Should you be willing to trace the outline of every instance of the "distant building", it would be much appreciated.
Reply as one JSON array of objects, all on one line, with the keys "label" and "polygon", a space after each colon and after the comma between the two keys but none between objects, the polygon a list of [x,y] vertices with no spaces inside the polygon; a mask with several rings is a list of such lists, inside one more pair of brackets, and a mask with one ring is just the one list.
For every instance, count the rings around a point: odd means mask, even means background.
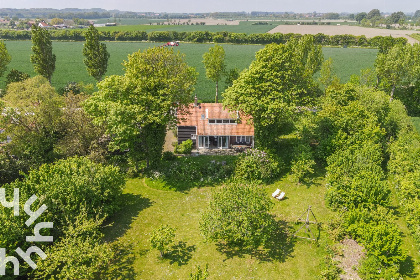
[{"label": "distant building", "polygon": [[41,28],[50,28],[50,26],[46,23],[43,21],[41,22],[39,22],[38,26]]},{"label": "distant building", "polygon": [[178,144],[189,139],[193,140],[195,148],[200,149],[224,149],[240,147],[254,147],[254,129],[253,125],[249,123],[250,117],[242,115],[238,112],[233,112],[223,109],[222,103],[200,103],[202,104],[193,103],[187,108],[186,112],[182,114],[178,114]]}]

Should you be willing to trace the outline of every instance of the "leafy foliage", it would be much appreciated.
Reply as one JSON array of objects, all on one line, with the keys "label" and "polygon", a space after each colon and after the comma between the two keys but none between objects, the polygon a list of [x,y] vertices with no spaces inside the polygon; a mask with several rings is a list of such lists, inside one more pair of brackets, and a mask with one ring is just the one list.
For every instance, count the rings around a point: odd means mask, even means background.
[{"label": "leafy foliage", "polygon": [[268,153],[258,149],[248,149],[240,155],[238,161],[237,159],[234,175],[235,180],[243,182],[258,181],[266,182],[270,182],[278,176],[281,166],[279,159]]},{"label": "leafy foliage", "polygon": [[55,69],[56,55],[52,53],[52,47],[51,36],[47,30],[36,25],[32,25],[31,29],[32,35],[32,49],[33,53],[30,58],[32,63],[34,64],[34,68],[35,72],[41,75],[50,81],[52,76]]},{"label": "leafy foliage", "polygon": [[193,146],[193,141],[191,139],[187,139],[189,140],[184,141],[180,144],[175,146],[175,148],[174,152],[178,154],[191,154],[191,153]]},{"label": "leafy foliage", "polygon": [[218,103],[218,84],[225,72],[226,67],[225,62],[225,52],[222,46],[215,44],[215,46],[210,48],[208,52],[203,54],[203,62],[206,69],[206,76],[214,82],[216,83],[216,97],[215,102]]},{"label": "leafy foliage", "polygon": [[151,48],[143,52],[139,51],[129,56],[128,61],[124,62],[125,70],[125,76],[109,76],[98,84],[99,91],[85,102],[85,109],[94,119],[96,123],[106,125],[108,135],[113,135],[110,148],[114,150],[128,150],[130,155],[134,162],[138,162],[142,154],[153,167],[157,166],[161,158],[162,147],[164,142],[165,130],[168,125],[172,125],[176,123],[175,109],[181,109],[190,102],[191,95],[196,78],[195,70],[185,63],[183,56],[175,53],[172,49],[162,48]]},{"label": "leafy foliage", "polygon": [[5,43],[2,41],[0,41],[0,75],[1,77],[6,70],[7,68],[7,66],[11,61],[11,57],[8,52]]},{"label": "leafy foliage", "polygon": [[83,49],[83,54],[85,57],[84,62],[87,68],[89,75],[93,77],[98,81],[100,81],[107,71],[108,61],[110,55],[108,52],[105,44],[99,42],[99,33],[97,29],[91,24],[89,28],[85,34],[86,42]]},{"label": "leafy foliage", "polygon": [[26,73],[18,71],[19,70],[14,69],[13,68],[7,76],[6,79],[6,85],[7,85],[13,82],[20,82],[25,80],[31,77],[30,76],[30,75]]},{"label": "leafy foliage", "polygon": [[175,229],[174,229],[167,225],[161,225],[158,229],[154,230],[151,236],[150,242],[153,249],[157,249],[160,253],[160,257],[163,257],[166,252],[167,252],[174,240],[173,240],[175,236]]},{"label": "leafy foliage", "polygon": [[257,147],[264,148],[272,148],[276,139],[281,133],[285,123],[294,118],[297,106],[309,106],[318,93],[317,87],[313,80],[313,74],[318,71],[322,61],[322,55],[321,46],[314,46],[314,37],[305,35],[301,40],[292,40],[285,44],[270,44],[256,54],[256,58],[251,64],[248,70],[241,73],[239,78],[223,94],[225,106],[232,110],[237,110],[251,116],[255,129],[255,136]]},{"label": "leafy foliage", "polygon": [[61,108],[63,104],[63,100],[55,91],[46,79],[41,76],[37,76],[21,82],[9,84],[6,95],[3,98],[2,109],[3,113],[0,119],[1,126],[5,131],[4,136],[9,135],[13,139],[5,148],[11,154],[26,162],[28,166],[37,166],[43,163],[51,162],[57,158],[59,154],[54,150],[54,146],[60,135],[60,122],[62,115]]},{"label": "leafy foliage", "polygon": [[314,172],[313,166],[316,164],[313,158],[313,155],[310,146],[302,144],[300,144],[296,149],[296,154],[294,160],[292,160],[291,167],[291,172],[293,180],[299,184],[307,175],[315,173]]},{"label": "leafy foliage", "polygon": [[230,247],[234,247],[256,249],[265,243],[269,238],[274,225],[272,216],[267,212],[272,208],[273,204],[267,196],[267,195],[255,186],[233,184],[223,187],[221,190],[214,192],[208,208],[202,215],[202,219],[200,225],[200,229],[202,233],[208,240],[221,242]]},{"label": "leafy foliage", "polygon": [[206,280],[209,276],[208,269],[208,265],[207,263],[204,269],[204,270],[199,266],[200,265],[196,266],[196,271],[192,273],[190,273],[189,280]]}]

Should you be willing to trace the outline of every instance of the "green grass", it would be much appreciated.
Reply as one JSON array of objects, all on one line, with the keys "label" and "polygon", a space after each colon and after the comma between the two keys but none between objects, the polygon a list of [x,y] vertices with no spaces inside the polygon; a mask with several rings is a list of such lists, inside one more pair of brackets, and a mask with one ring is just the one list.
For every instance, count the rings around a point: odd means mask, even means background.
[{"label": "green grass", "polygon": [[112,23],[116,22],[119,25],[140,25],[154,23],[160,22],[164,22],[166,20],[162,19],[156,19],[136,18],[117,18],[116,20],[113,18],[105,18],[101,19],[93,20],[95,24],[99,24]]},{"label": "green grass", "polygon": [[412,119],[414,126],[418,132],[419,134],[420,132],[420,117],[413,117],[410,119]]},{"label": "green grass", "polygon": [[124,25],[105,27],[98,27],[98,31],[145,31],[149,32],[154,31],[171,31],[184,32],[199,31],[220,32],[225,31],[237,33],[244,33],[248,34],[257,33],[265,33],[277,26],[281,22],[271,22],[267,25],[252,25],[253,22],[242,21],[239,25],[149,25],[148,22],[144,24],[138,25]]},{"label": "green grass", "polygon": [[[88,75],[83,60],[84,58],[82,54],[83,42],[53,42],[53,52],[57,55],[56,68],[52,78],[52,85],[58,89],[63,87],[69,82],[74,82],[95,83],[95,80]],[[323,48],[325,58],[331,57],[334,61],[334,67],[342,82],[348,81],[352,74],[360,74],[361,69],[372,67],[376,56],[377,50],[371,49],[347,48]],[[186,54],[186,59],[189,65],[195,67],[199,74],[196,87],[197,97],[203,101],[213,101],[215,92],[215,84],[210,80],[206,78],[204,66],[202,62],[202,55],[214,44],[204,44],[182,43],[174,49]],[[127,59],[127,55],[139,50],[150,47],[162,45],[161,43],[131,42],[107,42],[107,49],[111,53],[107,75],[120,75],[124,73],[123,69],[122,62]],[[241,71],[249,66],[254,59],[257,51],[264,47],[261,45],[241,45],[223,44],[226,54],[226,64],[228,69],[237,68]],[[12,62],[8,65],[8,69],[16,69],[28,73],[32,76],[36,75],[30,62],[31,46],[31,41],[7,41],[6,45],[9,52],[12,57]],[[0,88],[5,88],[5,74],[0,79]],[[225,85],[223,81],[220,85],[220,93],[225,89]]]},{"label": "green grass", "polygon": [[413,33],[415,34],[411,34],[410,36],[418,41],[420,41],[420,33]]},{"label": "green grass", "polygon": [[[106,228],[105,232],[107,240],[119,239],[134,245],[133,250],[135,257],[132,267],[136,275],[134,279],[187,279],[190,272],[194,270],[195,265],[202,265],[209,264],[210,279],[313,279],[320,274],[321,264],[326,254],[323,247],[302,239],[297,239],[290,243],[284,241],[284,239],[278,240],[279,255],[268,255],[266,260],[245,254],[226,254],[220,251],[215,243],[205,242],[199,231],[199,223],[202,212],[207,206],[213,190],[221,187],[212,187],[192,188],[187,192],[165,191],[152,188],[146,185],[143,179],[131,179],[127,181],[124,195],[127,202],[124,209],[117,213],[112,220],[113,226]],[[263,187],[268,197],[277,187],[286,192],[286,199],[282,201],[273,200],[275,206],[272,212],[277,220],[286,221],[285,228],[291,235],[296,228],[294,221],[311,205],[318,221],[325,223],[330,219],[331,213],[324,205],[323,200],[325,189],[322,178],[317,178],[311,186],[295,186],[287,178],[272,185]],[[159,259],[159,253],[155,250],[151,250],[149,241],[151,232],[162,224],[167,224],[176,229],[175,251],[165,259]],[[328,242],[328,238],[325,233],[321,231],[320,236],[320,243]]]}]

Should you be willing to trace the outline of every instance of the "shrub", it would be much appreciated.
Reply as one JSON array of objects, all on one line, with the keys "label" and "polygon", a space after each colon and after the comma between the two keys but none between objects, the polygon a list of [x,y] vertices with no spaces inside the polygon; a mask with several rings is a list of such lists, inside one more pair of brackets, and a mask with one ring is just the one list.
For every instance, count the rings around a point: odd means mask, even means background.
[{"label": "shrub", "polygon": [[270,182],[278,176],[280,167],[279,161],[274,158],[274,157],[266,152],[256,149],[250,149],[242,153],[239,158],[236,165],[234,174],[235,180],[247,182],[248,181],[255,181]]},{"label": "shrub", "polygon": [[167,225],[161,225],[159,228],[153,231],[150,241],[152,249],[158,249],[160,253],[160,257],[163,257],[166,252],[167,252],[173,242],[173,240],[175,236],[175,229],[174,229]]},{"label": "shrub", "polygon": [[164,153],[163,151],[162,158],[165,161],[172,161],[177,159],[177,156],[173,155],[175,154],[169,151],[165,151]]},{"label": "shrub", "polygon": [[260,189],[255,186],[247,185],[232,184],[224,187],[221,190],[214,192],[211,200],[207,209],[202,215],[200,225],[200,229],[202,233],[208,240],[221,242],[230,247],[246,248],[255,249],[264,244],[268,241],[274,229],[274,220],[268,211],[272,209],[273,204],[267,195]]},{"label": "shrub", "polygon": [[189,140],[184,141],[180,144],[175,146],[175,148],[174,152],[177,154],[190,154],[192,150],[193,146],[193,141],[191,139],[187,139]]}]

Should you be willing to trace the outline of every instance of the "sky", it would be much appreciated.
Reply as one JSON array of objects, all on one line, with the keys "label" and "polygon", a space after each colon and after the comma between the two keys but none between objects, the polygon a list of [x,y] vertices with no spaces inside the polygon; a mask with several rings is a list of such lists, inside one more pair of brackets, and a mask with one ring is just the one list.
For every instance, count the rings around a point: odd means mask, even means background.
[{"label": "sky", "polygon": [[400,11],[412,13],[420,9],[420,0],[400,0],[396,1],[388,0],[276,0],[180,0],[72,0],[68,1],[46,0],[0,0],[0,8],[53,8],[57,9],[70,8],[79,8],[83,9],[94,8],[101,8],[109,10],[116,9],[122,11],[145,12],[193,13],[218,12],[239,12],[243,11],[248,12],[254,11],[277,12],[295,12],[299,13],[320,12],[348,12],[352,13],[363,12],[368,12],[373,9],[378,9],[382,12],[395,12]]}]

